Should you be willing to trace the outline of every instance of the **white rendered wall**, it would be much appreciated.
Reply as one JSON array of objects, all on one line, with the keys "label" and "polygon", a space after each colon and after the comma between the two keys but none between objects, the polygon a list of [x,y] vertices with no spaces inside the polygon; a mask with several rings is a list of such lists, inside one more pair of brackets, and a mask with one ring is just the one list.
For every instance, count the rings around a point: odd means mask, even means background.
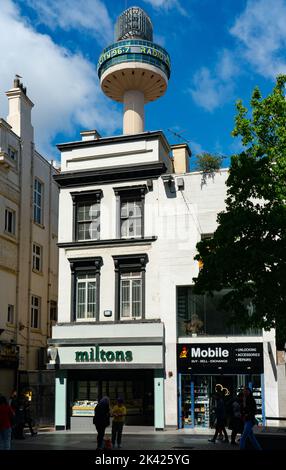
[{"label": "white rendered wall", "polygon": [[[71,280],[70,265],[67,258],[75,258],[93,256],[101,256],[103,260],[100,283],[100,320],[114,320],[115,275],[112,255],[147,253],[149,261],[146,266],[146,319],[160,319],[165,326],[166,361],[165,396],[166,425],[177,426],[177,385],[176,352],[177,335],[176,326],[176,285],[193,285],[193,279],[198,273],[198,263],[193,259],[196,253],[196,244],[201,238],[201,234],[210,234],[215,231],[217,214],[225,208],[227,170],[220,170],[212,178],[202,179],[202,174],[197,172],[173,176],[173,182],[170,186],[162,177],[153,181],[153,189],[145,194],[144,218],[145,226],[144,237],[157,236],[157,240],[148,244],[123,246],[108,246],[65,248],[60,248],[59,318],[59,322],[70,322],[71,314]],[[86,186],[61,190],[60,203],[60,222],[59,241],[64,242],[72,241],[72,200],[69,192],[102,189],[103,195],[101,202],[101,240],[116,239],[116,200],[113,187],[143,184],[147,181],[141,180],[127,183]],[[249,342],[266,341],[264,345],[266,414],[278,412],[278,402],[277,383],[273,378],[273,372],[269,357],[265,351],[267,340],[271,342],[274,354],[274,332],[270,333],[263,337],[200,337],[198,342]],[[117,144],[113,146],[102,146],[102,159],[89,161],[83,159],[76,168],[85,170],[89,164],[96,168],[107,158],[115,164],[119,165],[122,157],[115,157],[111,155]],[[160,145],[149,142],[155,153],[151,157],[158,161],[158,152],[166,156],[166,152],[160,150]],[[89,328],[90,338],[97,334],[102,326],[90,324]],[[68,331],[63,326],[55,333],[60,337],[68,337]],[[133,154],[129,154],[125,161],[132,165],[137,161]],[[177,190],[178,177],[184,179],[184,190]],[[96,151],[96,147],[75,150],[79,152],[96,152],[100,147]],[[106,318],[103,315],[104,310],[112,310],[112,317]],[[116,335],[115,329],[120,325],[111,326],[110,335]],[[122,151],[132,147],[121,145]],[[63,152],[65,163],[68,152]]]}]

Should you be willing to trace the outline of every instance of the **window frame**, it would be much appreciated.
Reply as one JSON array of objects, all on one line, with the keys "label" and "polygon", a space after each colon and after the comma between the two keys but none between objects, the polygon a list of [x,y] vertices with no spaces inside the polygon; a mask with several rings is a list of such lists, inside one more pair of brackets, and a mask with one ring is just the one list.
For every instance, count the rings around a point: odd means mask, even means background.
[{"label": "window frame", "polygon": [[[32,329],[40,329],[40,324],[41,324],[40,320],[41,314],[41,297],[40,297],[33,294],[31,295],[31,299],[30,314],[31,312],[30,321],[30,325]],[[38,305],[35,305],[34,300],[38,299]],[[34,314],[37,312],[37,315]],[[35,323],[35,319],[37,320]]]},{"label": "window frame", "polygon": [[10,159],[14,162],[17,162],[18,158],[18,150],[16,150],[13,146],[9,145],[8,146],[8,155]]},{"label": "window frame", "polygon": [[[132,272],[122,272],[120,275],[120,298],[119,313],[121,321],[128,320],[137,320],[142,319],[142,289],[143,285],[142,278],[142,271],[134,271]],[[129,313],[126,317],[123,313],[123,282],[128,282],[129,300]],[[134,300],[133,296],[134,294],[133,287],[134,289],[134,281],[137,281],[140,280],[140,297],[139,302]],[[139,307],[140,313],[139,315],[134,314],[134,302],[139,303]]]},{"label": "window frame", "polygon": [[[140,321],[145,319],[145,299],[146,291],[145,293],[146,275],[146,265],[148,261],[148,254],[136,254],[134,255],[113,255],[114,264],[115,268],[115,312],[114,319],[116,322],[133,321]],[[137,318],[133,316],[124,319],[121,315],[121,278],[122,274],[136,273],[136,272],[141,274],[141,315]]]},{"label": "window frame", "polygon": [[[93,190],[91,191],[86,191],[74,192],[70,193],[72,198],[73,204],[73,232],[72,237],[74,242],[76,242],[100,240],[101,236],[101,199],[103,196],[102,190]],[[87,204],[85,205],[98,204],[99,206],[99,225],[100,229],[98,233],[98,238],[79,239],[78,234],[78,227],[79,223],[78,218],[78,208],[79,204]],[[80,221],[83,223],[88,223],[86,222]],[[91,222],[94,219],[90,219]]]},{"label": "window frame", "polygon": [[[11,324],[15,324],[15,305],[11,304],[8,304],[7,313],[7,323]],[[10,307],[12,307],[12,315],[11,315],[10,311]],[[11,319],[12,316],[12,321]]]},{"label": "window frame", "polygon": [[[147,185],[136,185],[138,186],[117,187],[113,188],[116,198],[116,237],[119,239],[126,239],[143,238],[145,231],[145,222],[144,224],[145,216],[145,195],[147,191]],[[127,216],[123,218],[122,215],[122,204],[127,202],[134,202],[137,201],[140,203],[141,213],[141,226],[140,235],[134,235],[123,237],[121,232],[122,220],[130,220]],[[133,219],[137,219],[137,217],[133,217]]]},{"label": "window frame", "polygon": [[[33,222],[39,225],[43,225],[44,215],[44,184],[39,178],[35,177],[34,179],[33,194]],[[38,191],[38,188],[36,188],[36,184],[41,186],[41,192]],[[38,220],[37,215],[37,211],[39,210],[40,212],[40,220]],[[40,204],[39,206],[37,199],[39,195],[40,197]]]},{"label": "window frame", "polygon": [[[8,234],[14,236],[16,235],[16,211],[10,208],[11,207],[6,207],[5,210],[5,219],[4,232]],[[11,220],[8,220],[8,216],[11,215]],[[11,221],[11,230],[9,230],[9,227]]]},{"label": "window frame", "polygon": [[[99,322],[100,304],[100,272],[102,264],[102,257],[93,257],[91,258],[85,258],[69,259],[71,272],[71,321],[76,323],[87,322]],[[77,291],[78,275],[84,275],[89,274],[94,273],[94,279],[96,280],[95,307],[95,316],[91,318],[83,317],[85,318],[77,318]]]},{"label": "window frame", "polygon": [[[32,249],[32,268],[33,272],[40,273],[44,272],[43,271],[43,246],[35,242],[33,242]],[[37,269],[34,265],[34,261],[38,259],[39,261],[39,269]],[[40,250],[40,254],[35,253],[34,251],[34,247],[39,248]]]}]

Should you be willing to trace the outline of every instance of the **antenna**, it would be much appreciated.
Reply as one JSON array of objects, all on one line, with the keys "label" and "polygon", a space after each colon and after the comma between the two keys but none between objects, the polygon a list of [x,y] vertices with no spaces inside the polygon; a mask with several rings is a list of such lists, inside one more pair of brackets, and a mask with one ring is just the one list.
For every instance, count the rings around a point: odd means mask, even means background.
[{"label": "antenna", "polygon": [[[171,133],[176,137],[186,143],[187,143],[191,142],[192,141],[185,138],[180,134],[179,133],[172,130],[173,129],[168,128],[167,130]],[[186,131],[182,131],[180,132],[184,132]]]}]

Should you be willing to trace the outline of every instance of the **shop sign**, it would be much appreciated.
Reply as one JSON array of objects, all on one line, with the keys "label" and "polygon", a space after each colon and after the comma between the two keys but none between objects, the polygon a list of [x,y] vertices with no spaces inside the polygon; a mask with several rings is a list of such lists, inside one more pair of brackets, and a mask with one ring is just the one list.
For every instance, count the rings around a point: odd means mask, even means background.
[{"label": "shop sign", "polygon": [[177,352],[178,372],[184,373],[214,371],[218,372],[239,373],[263,373],[263,343],[230,343],[211,344],[201,343],[200,344],[192,343],[188,344],[179,344],[177,347]]},{"label": "shop sign", "polygon": [[78,362],[132,362],[133,358],[132,351],[124,351],[120,350],[114,351],[106,350],[98,346],[100,345],[95,345],[94,347],[90,347],[89,351],[75,351],[75,361]]}]

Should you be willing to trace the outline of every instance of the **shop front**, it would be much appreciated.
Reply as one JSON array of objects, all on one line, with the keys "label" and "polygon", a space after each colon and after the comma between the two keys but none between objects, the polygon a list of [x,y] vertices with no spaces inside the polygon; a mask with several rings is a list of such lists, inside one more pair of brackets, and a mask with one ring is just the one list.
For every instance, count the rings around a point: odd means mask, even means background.
[{"label": "shop front", "polygon": [[208,428],[214,426],[214,418],[215,396],[219,390],[224,396],[226,405],[246,386],[252,390],[257,406],[257,420],[264,423],[265,417],[264,383],[263,362],[263,343],[189,343],[177,345],[177,358],[179,397],[178,406],[179,428]]},{"label": "shop front", "polygon": [[131,344],[114,344],[110,343],[83,344],[79,345],[64,344],[53,345],[50,349],[50,355],[54,358],[50,361],[49,368],[56,368],[56,410],[55,415],[56,429],[70,429],[76,431],[84,430],[95,431],[92,421],[95,406],[102,397],[106,396],[110,398],[111,407],[115,404],[118,397],[123,398],[127,409],[126,425],[134,425],[153,426],[157,429],[164,429],[164,381],[163,344]]}]

